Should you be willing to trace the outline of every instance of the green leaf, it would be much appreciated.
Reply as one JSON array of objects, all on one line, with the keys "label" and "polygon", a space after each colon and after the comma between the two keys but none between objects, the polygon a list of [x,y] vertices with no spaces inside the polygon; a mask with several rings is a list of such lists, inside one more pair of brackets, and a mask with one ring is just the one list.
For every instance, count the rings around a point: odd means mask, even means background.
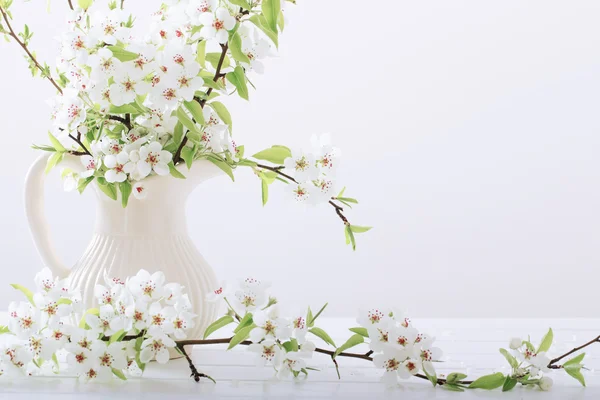
[{"label": "green leaf", "polygon": [[229,48],[234,59],[234,60],[248,64],[250,64],[250,60],[246,54],[242,50],[242,40],[240,34],[236,32],[230,34],[229,41]]},{"label": "green leaf", "polygon": [[288,341],[283,343],[282,345],[286,351],[287,352],[299,351],[298,350],[298,343],[296,339],[293,338]]},{"label": "green leaf", "polygon": [[514,356],[509,353],[506,349],[501,348],[500,350],[499,348],[500,353],[504,356],[510,365],[512,369],[518,368],[519,363]]},{"label": "green leaf", "polygon": [[583,360],[585,356],[586,353],[582,353],[567,361],[563,364],[563,367],[568,367],[568,366],[580,364]]},{"label": "green leaf", "polygon": [[63,152],[67,150],[65,148],[58,139],[49,131],[48,130],[48,135],[51,143],[55,150],[59,152]]},{"label": "green leaf", "polygon": [[233,348],[243,341],[248,337],[251,330],[254,329],[255,325],[251,324],[239,330],[232,338],[229,344],[228,349],[228,350]]},{"label": "green leaf", "polygon": [[249,94],[246,82],[246,77],[243,68],[240,66],[236,66],[233,72],[226,73],[226,78],[235,86],[240,97],[246,100],[249,100]]},{"label": "green leaf", "polygon": [[133,114],[140,113],[140,111],[136,106],[135,108],[134,103],[129,103],[131,104],[127,104],[119,106],[110,106],[109,113],[114,114]]},{"label": "green leaf", "polygon": [[471,389],[475,389],[477,388],[481,389],[492,390],[500,387],[504,385],[505,378],[504,374],[499,372],[492,374],[483,376],[477,379],[467,387]]},{"label": "green leaf", "polygon": [[46,166],[45,173],[47,174],[58,164],[63,160],[64,154],[65,153],[60,152],[56,152],[51,155],[48,159]]},{"label": "green leaf", "polygon": [[110,344],[121,341],[123,337],[128,333],[121,329],[110,336],[109,343]]},{"label": "green leaf", "polygon": [[203,69],[206,69],[206,46],[207,40],[203,40],[198,42],[197,50],[197,54],[196,61],[200,64]]},{"label": "green leaf", "polygon": [[121,195],[122,207],[125,208],[127,207],[128,201],[132,192],[132,186],[130,182],[126,180],[124,181],[119,183],[119,188],[121,192]]},{"label": "green leaf", "polygon": [[90,177],[84,179],[80,179],[78,182],[78,185],[77,190],[80,192],[78,193],[83,193],[83,192],[85,189],[95,178],[94,176],[90,176]]},{"label": "green leaf", "polygon": [[90,314],[93,315],[99,315],[100,312],[98,308],[91,308],[86,311],[82,317],[79,323],[79,328],[86,329],[90,328],[88,327],[85,319],[86,315]]},{"label": "green leaf", "polygon": [[17,284],[11,284],[12,287],[22,292],[30,303],[35,306],[35,304],[33,298],[33,292],[30,290],[21,285]]},{"label": "green leaf", "polygon": [[581,372],[582,371],[578,368],[565,368],[566,373],[578,381],[579,381],[581,385],[585,387],[586,386],[585,379]]},{"label": "green leaf", "polygon": [[10,331],[8,327],[6,326],[0,325],[0,335],[3,334],[10,333]]},{"label": "green leaf", "polygon": [[466,378],[468,376],[466,375],[467,374],[454,372],[455,373],[451,373],[447,376],[446,381],[447,383],[452,384],[460,381]]},{"label": "green leaf", "polygon": [[426,368],[422,368],[423,371],[430,382],[432,383],[433,387],[436,387],[438,383],[438,381],[437,376],[435,372],[432,374],[429,373]]},{"label": "green leaf", "polygon": [[354,334],[356,335],[351,336],[344,344],[337,349],[336,350],[334,354],[334,357],[336,357],[341,353],[351,348],[364,342],[364,338],[363,336],[359,334]]},{"label": "green leaf", "polygon": [[124,380],[128,380],[127,379],[121,370],[119,370],[115,368],[111,368],[112,371],[114,375],[118,377],[120,379],[126,381]]},{"label": "green leaf", "polygon": [[317,327],[312,327],[314,328],[309,329],[309,332],[320,338],[325,342],[330,345],[334,347],[337,347],[335,343],[331,337],[322,329]]},{"label": "green leaf", "polygon": [[553,340],[553,332],[551,327],[543,338],[537,350],[537,353],[543,352],[547,352],[550,348],[552,344]]},{"label": "green leaf", "polygon": [[277,48],[278,46],[278,35],[277,31],[271,30],[267,23],[266,18],[261,15],[255,14],[248,19],[254,24],[270,38]]},{"label": "green leaf", "polygon": [[282,165],[286,158],[292,157],[291,150],[284,146],[276,145],[264,150],[253,155],[252,157],[261,160],[265,160],[270,162],[274,164]]},{"label": "green leaf", "polygon": [[511,390],[517,385],[518,381],[518,380],[510,376],[506,376],[506,378],[503,384],[502,389],[503,392],[506,392]]},{"label": "green leaf", "polygon": [[349,203],[358,204],[358,200],[352,198],[337,196],[336,199],[337,200],[347,203]]},{"label": "green leaf", "polygon": [[367,232],[373,228],[371,227],[367,227],[352,225],[350,225],[350,228],[353,233],[362,233]]},{"label": "green leaf", "polygon": [[235,179],[232,168],[225,162],[217,158],[208,156],[210,157],[206,158],[218,167],[228,175],[232,180],[233,181],[235,181]]},{"label": "green leaf", "polygon": [[328,305],[328,303],[325,303],[317,313],[308,321],[307,322],[309,327],[312,327],[317,319],[325,309]]},{"label": "green leaf", "polygon": [[251,5],[245,0],[229,0],[229,3],[239,6],[244,9],[247,10],[251,10]]},{"label": "green leaf", "polygon": [[352,328],[349,328],[350,331],[360,335],[364,337],[369,337],[367,329],[362,327],[356,327]]},{"label": "green leaf", "polygon": [[123,62],[132,61],[138,58],[139,56],[138,54],[131,52],[128,51],[120,47],[116,46],[108,46],[108,49],[112,52],[114,57]]},{"label": "green leaf", "polygon": [[205,126],[206,124],[204,117],[203,112],[202,106],[196,101],[192,100],[193,101],[185,101],[184,103],[185,107],[189,110],[191,114],[198,124]]},{"label": "green leaf", "polygon": [[177,110],[176,115],[178,119],[186,128],[192,132],[197,133],[198,133],[198,130],[195,124],[192,120],[187,114],[181,106]]},{"label": "green leaf", "polygon": [[57,374],[60,372],[60,366],[59,361],[56,355],[57,354],[53,354],[51,358],[52,361],[54,365],[53,367],[53,371],[56,375]]},{"label": "green leaf", "polygon": [[271,31],[276,32],[278,31],[278,21],[279,15],[281,11],[281,7],[280,0],[263,0],[262,5],[262,12],[265,18],[267,25]]},{"label": "green leaf", "polygon": [[186,177],[178,170],[177,169],[173,163],[174,162],[170,162],[168,165],[171,176],[172,176],[178,179],[186,179]]},{"label": "green leaf", "polygon": [[103,178],[97,178],[97,183],[100,190],[113,200],[117,200],[117,186],[113,183],[109,183]]},{"label": "green leaf", "polygon": [[[227,108],[220,102],[214,101],[208,104],[217,114],[219,118],[223,121],[224,124],[228,125],[230,132],[232,131],[232,118]],[[241,147],[240,145],[238,148]]]},{"label": "green leaf", "polygon": [[56,301],[57,306],[58,305],[64,304],[68,305],[72,304],[72,300],[65,298],[61,298]]},{"label": "green leaf", "polygon": [[352,244],[352,248],[355,252],[356,248],[356,244],[353,232],[351,228],[351,225],[347,225],[345,226],[346,238],[346,243],[349,244],[351,243]]},{"label": "green leaf", "polygon": [[237,327],[234,329],[234,333],[236,333],[240,330],[252,324],[253,324],[253,317],[252,313],[246,313],[242,318],[239,323]]},{"label": "green leaf", "polygon": [[93,4],[93,0],[77,0],[77,3],[79,7],[85,10],[86,10]]},{"label": "green leaf", "polygon": [[211,335],[209,334],[211,334],[229,324],[233,322],[234,322],[234,318],[229,315],[225,315],[227,316],[222,317],[214,322],[210,325],[209,325],[205,331],[203,339],[204,338],[205,339]]},{"label": "green leaf", "polygon": [[[219,66],[218,65],[221,55],[221,53],[207,53],[206,56],[206,60],[211,63],[211,64],[215,69]],[[223,63],[221,68],[222,70],[229,67],[231,64],[231,62],[228,56],[225,56]]]},{"label": "green leaf", "polygon": [[188,169],[191,169],[192,164],[194,160],[195,154],[195,149],[191,147],[187,146],[182,147],[181,156],[183,160],[184,160]]},{"label": "green leaf", "polygon": [[269,187],[267,182],[265,179],[261,179],[262,206],[263,205],[264,206],[267,204],[268,200]]},{"label": "green leaf", "polygon": [[[456,392],[464,392],[465,390],[461,387],[457,385],[453,384],[445,384],[441,386],[443,389]],[[437,379],[436,382],[437,384]]]}]

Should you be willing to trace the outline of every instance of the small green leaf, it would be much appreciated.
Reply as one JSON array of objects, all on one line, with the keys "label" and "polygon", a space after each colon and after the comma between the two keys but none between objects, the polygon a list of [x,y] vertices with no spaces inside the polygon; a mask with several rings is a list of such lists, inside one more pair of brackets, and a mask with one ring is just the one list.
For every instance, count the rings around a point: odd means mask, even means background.
[{"label": "small green leaf", "polygon": [[186,178],[175,166],[171,161],[168,165],[171,176],[172,176],[178,179],[186,179]]},{"label": "small green leaf", "polygon": [[86,10],[93,4],[93,0],[77,0],[77,3],[80,8]]},{"label": "small green leaf", "polygon": [[360,335],[367,338],[369,337],[367,328],[362,327],[356,327],[352,328],[349,328],[350,331]]},{"label": "small green leaf", "polygon": [[128,201],[132,192],[132,186],[130,182],[126,180],[120,183],[119,184],[119,188],[121,192],[121,195],[122,207],[125,208],[127,207]]},{"label": "small green leaf", "polygon": [[109,343],[110,344],[121,341],[123,337],[128,333],[121,329],[110,336]]},{"label": "small green leaf", "polygon": [[[230,132],[232,131],[232,118],[227,108],[220,102],[214,101],[208,104],[217,114],[224,124],[228,125]],[[241,147],[240,145],[238,148]],[[244,155],[240,156],[241,157]]]},{"label": "small green leaf", "polygon": [[191,114],[198,124],[202,125],[202,126],[206,125],[205,119],[204,118],[202,106],[197,102],[197,101],[194,100],[190,101],[185,101],[184,103],[185,107],[189,110]]},{"label": "small green leaf", "polygon": [[30,303],[35,306],[35,304],[33,298],[33,292],[30,290],[21,285],[17,284],[11,284],[12,287],[22,292]]},{"label": "small green leaf", "polygon": [[78,185],[77,190],[80,192],[78,193],[83,193],[83,192],[85,189],[95,178],[94,176],[90,176],[90,177],[84,179],[80,179],[78,182]]},{"label": "small green leaf", "polygon": [[11,332],[10,331],[8,327],[6,326],[0,325],[0,335],[2,334],[6,334]]},{"label": "small green leaf", "polygon": [[566,373],[578,381],[579,381],[581,385],[585,387],[586,386],[585,379],[580,370],[581,369],[571,368],[565,368]]},{"label": "small green leaf", "polygon": [[263,179],[261,181],[262,205],[264,206],[267,204],[268,200],[269,187],[267,181]]},{"label": "small green leaf", "polygon": [[500,387],[504,385],[505,378],[504,374],[499,372],[492,374],[483,376],[477,379],[472,383],[469,386],[470,389],[474,389],[478,388],[481,389],[492,390]]},{"label": "small green leaf", "polygon": [[547,352],[550,348],[552,344],[553,340],[553,332],[551,327],[543,338],[537,350],[537,353],[543,352]]},{"label": "small green leaf", "polygon": [[56,301],[57,306],[58,305],[64,304],[68,305],[72,304],[72,300],[65,298],[61,298]]},{"label": "small green leaf", "polygon": [[[216,69],[218,66],[219,61],[221,56],[221,53],[207,53],[206,56],[206,61],[210,62],[212,66]],[[228,68],[231,64],[231,62],[228,56],[225,56],[224,59],[221,69],[223,69]]]},{"label": "small green leaf", "polygon": [[182,149],[181,154],[182,159],[184,160],[188,169],[191,169],[193,161],[195,156],[195,152],[194,148],[188,146],[184,146]]},{"label": "small green leaf", "polygon": [[433,387],[436,387],[438,383],[438,381],[437,376],[435,372],[432,374],[429,373],[426,368],[422,368],[423,371],[430,382],[432,383]]},{"label": "small green leaf", "polygon": [[140,113],[140,111],[134,104],[136,103],[130,103],[132,104],[127,104],[120,106],[112,106],[111,104],[109,111],[110,114],[133,114]]},{"label": "small green leaf", "polygon": [[47,174],[57,165],[63,160],[64,154],[63,152],[56,152],[51,155],[48,159],[46,166],[45,173]]},{"label": "small green leaf", "polygon": [[322,313],[328,305],[328,303],[325,303],[317,313],[308,321],[307,322],[309,327],[312,327],[317,319]]},{"label": "small green leaf", "polygon": [[183,138],[183,125],[182,123],[178,121],[175,126],[174,129],[174,134],[173,139],[177,146],[178,147],[181,142]]},{"label": "small green leaf", "polygon": [[252,324],[253,324],[253,317],[252,313],[246,313],[242,318],[239,323],[237,327],[234,329],[234,333],[236,333],[240,330]]},{"label": "small green leaf", "polygon": [[120,379],[126,381],[124,380],[128,380],[127,379],[121,370],[119,370],[115,368],[111,368],[112,371],[114,375],[118,377]]},{"label": "small green leaf", "polygon": [[506,349],[501,348],[500,350],[499,348],[500,353],[504,356],[510,365],[512,369],[518,368],[518,364],[519,364],[515,357],[509,353]]},{"label": "small green leaf", "polygon": [[59,152],[63,152],[67,150],[65,148],[58,139],[49,131],[48,130],[48,135],[51,143],[55,150]]},{"label": "small green leaf", "polygon": [[209,334],[211,334],[229,324],[233,322],[234,322],[234,318],[230,315],[226,315],[226,316],[220,318],[207,327],[203,338],[205,339],[211,335]]},{"label": "small green leaf", "polygon": [[563,367],[580,364],[583,360],[586,354],[587,353],[582,353],[567,361],[563,364]]},{"label": "small green leaf", "polygon": [[198,130],[195,124],[192,120],[187,114],[181,106],[177,110],[176,115],[179,121],[190,131],[198,134]]},{"label": "small green leaf", "polygon": [[[453,384],[445,384],[441,386],[443,389],[456,392],[464,392],[465,390],[461,387],[457,385]],[[437,379],[436,382],[437,384]]]},{"label": "small green leaf", "polygon": [[138,54],[131,52],[128,51],[120,47],[116,46],[108,46],[108,49],[112,52],[114,57],[123,62],[132,61],[138,58],[139,56]]},{"label": "small green leaf", "polygon": [[235,86],[240,97],[246,100],[249,100],[249,94],[246,82],[246,77],[243,68],[240,66],[236,66],[233,72],[226,73],[226,78]]},{"label": "small green leaf", "polygon": [[351,336],[346,342],[335,351],[334,356],[335,357],[336,357],[341,353],[364,342],[364,338],[363,336],[359,334],[354,334],[356,335]]},{"label": "small green leaf", "polygon": [[53,366],[53,371],[56,375],[57,374],[60,372],[60,366],[59,361],[56,355],[57,354],[53,354],[51,358],[52,361],[54,365]]},{"label": "small green leaf", "polygon": [[243,341],[248,337],[251,330],[254,329],[255,325],[251,324],[239,330],[232,338],[229,344],[228,349],[228,350],[233,348]]},{"label": "small green leaf", "polygon": [[346,243],[349,244],[351,243],[352,244],[352,248],[355,252],[356,248],[356,244],[353,232],[351,228],[351,225],[347,225],[345,226],[346,238]]},{"label": "small green leaf", "polygon": [[250,65],[250,60],[246,54],[242,50],[242,40],[239,33],[235,32],[230,34],[229,41],[229,48],[231,51],[232,56],[236,61],[245,63]]},{"label": "small green leaf", "polygon": [[503,384],[502,389],[503,392],[506,392],[511,390],[517,385],[518,381],[518,380],[510,376],[506,376],[506,378]]},{"label": "small green leaf", "polygon": [[320,338],[325,342],[330,345],[334,347],[337,347],[335,343],[331,337],[322,329],[317,327],[312,327],[314,328],[309,329],[309,332]]},{"label": "small green leaf", "polygon": [[235,181],[235,179],[232,168],[225,162],[217,158],[209,156],[207,159],[218,167],[228,175],[232,180],[233,181]]},{"label": "small green leaf", "polygon": [[288,341],[283,343],[282,345],[286,351],[287,352],[291,352],[298,351],[298,343],[296,339],[294,338],[293,338]]},{"label": "small green leaf", "polygon": [[247,10],[251,10],[251,5],[245,0],[229,0],[229,3],[239,6],[244,9]]},{"label": "small green leaf", "polygon": [[337,196],[336,199],[337,200],[347,203],[349,203],[358,204],[358,200],[357,200],[353,198]]},{"label": "small green leaf", "polygon": [[353,233],[362,233],[367,232],[373,228],[371,227],[366,227],[362,226],[350,225],[350,228]]},{"label": "small green leaf", "polygon": [[278,145],[276,145],[264,150],[253,155],[252,157],[261,160],[265,160],[270,162],[274,164],[282,165],[284,162],[284,160],[292,156],[291,150],[287,147]]},{"label": "small green leaf", "polygon": [[276,32],[278,31],[278,21],[279,15],[281,11],[281,7],[280,0],[263,0],[262,5],[262,12],[265,18],[267,25],[271,31]]},{"label": "small green leaf", "polygon": [[207,41],[206,40],[202,40],[198,42],[197,49],[197,54],[196,61],[200,64],[203,69],[206,69],[206,45]]},{"label": "small green leaf", "polygon": [[97,178],[96,180],[99,188],[100,190],[113,200],[117,200],[117,186],[113,183],[109,183],[103,178]]},{"label": "small green leaf", "polygon": [[261,15],[255,14],[250,17],[249,20],[268,36],[270,40],[274,43],[277,48],[278,46],[278,32],[272,30],[268,25],[265,17]]},{"label": "small green leaf", "polygon": [[468,376],[466,375],[467,374],[454,372],[449,374],[446,379],[446,382],[450,384],[453,384],[462,380],[466,378]]}]

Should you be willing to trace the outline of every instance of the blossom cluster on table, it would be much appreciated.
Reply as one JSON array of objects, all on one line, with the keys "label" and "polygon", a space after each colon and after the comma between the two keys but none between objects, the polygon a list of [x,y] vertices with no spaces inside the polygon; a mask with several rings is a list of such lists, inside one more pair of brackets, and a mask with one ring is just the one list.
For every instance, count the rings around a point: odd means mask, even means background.
[{"label": "blossom cluster on table", "polygon": [[[105,277],[105,284],[95,286],[95,297],[99,307],[83,310],[80,293],[69,288],[67,282],[54,277],[47,268],[35,276],[35,293],[16,283],[12,286],[22,292],[28,300],[9,304],[9,326],[0,326],[0,376],[34,376],[64,373],[77,376],[84,381],[103,382],[114,378],[140,377],[151,359],[166,364],[175,350],[187,359],[194,379],[213,378],[198,371],[185,349],[186,346],[218,344],[228,344],[228,350],[244,345],[259,366],[270,365],[278,379],[305,377],[317,369],[310,365],[316,352],[329,356],[340,374],[338,361],[346,356],[366,360],[382,371],[382,381],[389,386],[396,386],[399,379],[419,378],[453,391],[501,388],[506,392],[520,385],[549,390],[553,383],[547,373],[555,369],[562,369],[585,386],[585,380],[581,372],[585,355],[579,350],[599,341],[599,337],[554,359],[547,355],[553,343],[553,330],[549,330],[536,348],[529,339],[512,338],[507,349],[499,349],[512,369],[506,374],[499,372],[470,380],[463,372],[454,372],[445,376],[437,374],[435,365],[444,361],[442,350],[434,345],[435,337],[418,330],[404,313],[397,309],[373,309],[360,312],[356,327],[348,328],[353,334],[339,347],[327,332],[315,324],[327,305],[314,312],[309,307],[303,312],[285,316],[280,313],[276,299],[269,294],[270,284],[253,278],[247,278],[230,287],[223,285],[207,296],[208,302],[223,302],[226,313],[206,328],[203,338],[187,338],[186,331],[194,326],[194,314],[183,286],[178,283],[165,283],[164,273],[141,270],[134,276],[122,279]],[[218,339],[208,338],[225,327],[234,334]],[[349,349],[366,343],[370,350],[365,353],[350,353]],[[67,371],[61,370],[61,361],[66,359]],[[575,355],[561,365],[557,363],[570,355]],[[318,348],[316,341],[326,344],[328,348]]]},{"label": "blossom cluster on table", "polygon": [[0,0],[0,34],[18,43],[26,52],[32,73],[51,81],[58,93],[50,100],[52,121],[48,145],[33,147],[53,153],[48,160],[47,171],[60,164],[67,155],[79,157],[82,165],[76,169],[64,168],[62,174],[65,190],[82,192],[93,182],[108,196],[126,207],[131,197],[141,200],[148,195],[147,179],[153,177],[185,178],[185,169],[177,167],[200,168],[193,162],[202,159],[213,163],[233,179],[237,167],[251,168],[260,180],[263,206],[268,201],[269,185],[276,181],[286,183],[291,197],[301,203],[330,205],[343,222],[347,243],[355,247],[354,234],[365,232],[369,228],[351,225],[343,214],[344,208],[357,203],[356,199],[344,196],[336,182],[335,171],[339,163],[340,151],[331,145],[328,136],[314,137],[311,152],[275,145],[246,158],[244,147],[232,140],[233,122],[228,107],[219,99],[234,96],[249,100],[253,74],[263,73],[265,59],[276,54],[280,35],[285,26],[285,4],[292,0],[167,0],[152,16],[151,26],[135,26],[136,16],[126,11],[123,1],[95,2],[91,0],[77,0],[68,14],[64,32],[60,38],[60,52],[55,69],[39,63],[29,48],[33,33],[26,24],[23,32],[17,33],[11,25],[13,0]]}]

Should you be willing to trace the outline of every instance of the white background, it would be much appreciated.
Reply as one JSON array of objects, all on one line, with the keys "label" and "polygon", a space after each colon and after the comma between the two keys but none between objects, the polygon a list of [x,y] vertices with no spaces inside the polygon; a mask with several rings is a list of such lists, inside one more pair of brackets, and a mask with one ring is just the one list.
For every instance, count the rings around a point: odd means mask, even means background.
[{"label": "white background", "polygon": [[[329,315],[352,316],[359,307],[396,305],[408,308],[413,316],[509,316],[595,316],[600,259],[599,116],[600,84],[600,3],[596,1],[416,1],[299,0],[300,5],[288,7],[289,24],[281,41],[280,57],[268,61],[266,74],[253,80],[259,89],[251,94],[251,103],[231,98],[228,103],[234,118],[236,140],[252,153],[274,144],[306,146],[312,133],[332,132],[344,156],[339,179],[362,204],[347,213],[352,223],[376,227],[359,238],[356,254],[345,246],[341,223],[328,207],[304,210],[288,201],[283,189],[272,190],[270,203],[263,209],[260,203],[260,182],[248,171],[240,172],[234,185],[224,176],[208,183],[191,196],[188,208],[191,236],[221,278],[229,280],[251,274],[271,281],[282,304],[330,304]],[[0,211],[1,271],[0,306],[17,297],[7,285],[11,282],[30,284],[41,264],[29,235],[22,204],[23,178],[36,153],[28,147],[32,142],[45,143],[50,124],[45,100],[54,93],[49,83],[31,78],[16,44],[0,42],[0,89],[2,206]],[[64,194],[55,171],[47,186],[47,200],[57,248],[70,265],[82,253],[91,235],[94,205],[93,194]],[[46,14],[41,1],[24,4],[17,0],[13,9],[19,29],[26,21],[36,34],[32,43],[40,59],[53,62],[59,48],[53,38],[60,32],[67,1],[52,1],[52,14]],[[159,1],[126,0],[127,7],[144,16]]]}]

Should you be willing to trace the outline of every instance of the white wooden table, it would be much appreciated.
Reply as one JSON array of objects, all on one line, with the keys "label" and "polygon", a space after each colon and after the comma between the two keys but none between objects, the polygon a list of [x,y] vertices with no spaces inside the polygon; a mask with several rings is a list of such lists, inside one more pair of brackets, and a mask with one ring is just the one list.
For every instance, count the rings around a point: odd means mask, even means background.
[{"label": "white wooden table", "polygon": [[[174,360],[163,366],[153,363],[149,365],[143,378],[131,379],[126,382],[115,381],[109,384],[86,384],[71,377],[26,378],[8,381],[0,379],[0,399],[67,399],[100,398],[122,399],[131,398],[161,398],[167,400],[179,398],[234,399],[282,398],[295,399],[329,398],[354,399],[400,398],[407,399],[538,399],[600,399],[600,348],[600,344],[587,348],[585,364],[590,370],[584,372],[588,385],[585,389],[563,371],[550,372],[555,383],[550,393],[519,387],[509,393],[502,393],[498,390],[491,392],[477,390],[460,393],[450,392],[440,388],[433,389],[428,382],[417,379],[403,382],[396,388],[388,389],[379,382],[380,371],[375,369],[369,361],[343,358],[339,360],[342,379],[338,380],[330,358],[316,353],[309,364],[322,370],[311,372],[307,380],[295,381],[274,381],[272,367],[256,368],[252,356],[242,347],[226,352],[224,345],[196,347],[193,351],[193,358],[199,370],[217,379],[217,385],[207,380],[196,383],[189,377],[189,370],[185,359]],[[535,344],[551,326],[554,330],[556,340],[550,355],[558,355],[589,340],[600,333],[600,319],[421,319],[414,319],[414,323],[420,330],[436,336],[438,345],[444,350],[446,362],[437,366],[438,373],[465,372],[472,378],[497,371],[507,372],[506,362],[498,351],[498,347],[507,347],[507,341],[514,336],[526,337],[529,333]],[[352,334],[344,329],[357,325],[353,319],[323,319],[316,324],[328,331],[339,345]],[[369,350],[365,347],[356,347],[356,352]],[[327,346],[315,338],[320,348]]]}]

